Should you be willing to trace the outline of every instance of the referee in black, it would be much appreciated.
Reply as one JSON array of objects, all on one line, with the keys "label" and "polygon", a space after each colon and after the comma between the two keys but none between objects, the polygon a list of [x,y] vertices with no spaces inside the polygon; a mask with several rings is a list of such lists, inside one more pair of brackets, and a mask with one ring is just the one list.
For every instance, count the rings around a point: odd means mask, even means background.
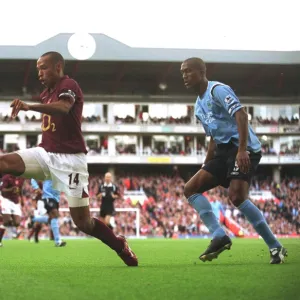
[{"label": "referee in black", "polygon": [[114,214],[114,202],[118,197],[119,199],[119,191],[117,186],[113,183],[112,182],[112,176],[110,172],[106,173],[104,179],[104,183],[100,185],[99,190],[97,196],[98,199],[101,200],[100,213],[100,220],[106,224],[106,225],[112,229],[113,229],[111,225],[110,224],[110,220],[111,218]]}]

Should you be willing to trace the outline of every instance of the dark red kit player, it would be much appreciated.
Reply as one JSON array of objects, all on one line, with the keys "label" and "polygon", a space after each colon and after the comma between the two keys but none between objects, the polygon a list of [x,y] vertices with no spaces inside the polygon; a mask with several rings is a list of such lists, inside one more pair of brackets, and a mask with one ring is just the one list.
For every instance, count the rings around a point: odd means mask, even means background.
[{"label": "dark red kit player", "polygon": [[20,111],[26,111],[30,110],[42,113],[42,141],[39,147],[17,151],[0,157],[0,173],[9,174],[40,180],[52,179],[53,183],[53,188],[67,194],[71,216],[74,222],[81,231],[99,239],[115,251],[128,266],[138,266],[137,258],[128,245],[126,239],[122,236],[117,236],[102,222],[97,219],[90,217],[88,189],[88,175],[85,144],[81,130],[81,123],[84,98],[80,87],[76,81],[64,75],[65,61],[61,54],[54,52],[47,52],[40,57],[37,62],[38,78],[45,88],[40,97],[41,104],[28,104],[16,98],[12,103],[12,117],[16,117]]}]

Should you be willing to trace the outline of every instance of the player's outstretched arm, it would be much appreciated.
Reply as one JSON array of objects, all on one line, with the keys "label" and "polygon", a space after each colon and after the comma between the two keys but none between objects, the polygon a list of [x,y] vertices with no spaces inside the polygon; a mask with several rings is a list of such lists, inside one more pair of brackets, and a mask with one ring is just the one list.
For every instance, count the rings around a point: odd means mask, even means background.
[{"label": "player's outstretched arm", "polygon": [[61,99],[58,101],[47,104],[28,104],[24,102],[19,99],[15,99],[11,104],[10,107],[12,107],[12,112],[10,117],[15,118],[21,110],[26,111],[30,110],[50,115],[64,114],[68,114],[73,105],[73,102],[72,102],[67,99]]},{"label": "player's outstretched arm", "polygon": [[74,104],[69,101],[63,99],[56,102],[54,102],[47,104],[33,104],[29,105],[29,110],[30,110],[46,114],[51,115],[64,114],[68,114],[73,105]]},{"label": "player's outstretched arm", "polygon": [[239,151],[245,151],[247,150],[248,134],[248,116],[244,109],[241,109],[235,113],[235,119],[236,121],[239,134]]},{"label": "player's outstretched arm", "polygon": [[244,109],[239,109],[235,114],[235,119],[236,121],[239,134],[239,146],[237,155],[236,159],[239,167],[243,173],[248,173],[250,168],[250,160],[248,152],[247,154],[248,133],[248,116]]},{"label": "player's outstretched arm", "polygon": [[29,109],[29,108],[28,104],[27,104],[19,99],[14,99],[10,106],[11,107],[12,107],[11,117],[14,118],[18,115],[19,111],[23,110],[24,111],[28,111]]}]

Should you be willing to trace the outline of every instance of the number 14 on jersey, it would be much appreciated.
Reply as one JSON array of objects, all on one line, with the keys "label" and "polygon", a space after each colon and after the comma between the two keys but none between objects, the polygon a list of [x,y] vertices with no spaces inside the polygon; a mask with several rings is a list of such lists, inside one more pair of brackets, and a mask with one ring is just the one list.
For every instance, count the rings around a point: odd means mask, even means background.
[{"label": "number 14 on jersey", "polygon": [[76,188],[78,186],[79,182],[79,173],[72,173],[68,175],[69,179],[69,187],[72,189]]}]

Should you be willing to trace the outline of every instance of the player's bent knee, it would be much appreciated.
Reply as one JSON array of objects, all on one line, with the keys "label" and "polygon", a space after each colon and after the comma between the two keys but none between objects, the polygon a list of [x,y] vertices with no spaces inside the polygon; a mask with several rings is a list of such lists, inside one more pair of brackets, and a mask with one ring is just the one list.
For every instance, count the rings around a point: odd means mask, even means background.
[{"label": "player's bent knee", "polygon": [[0,157],[0,172],[3,173],[7,174],[8,164],[5,158],[5,155],[4,155]]},{"label": "player's bent knee", "polygon": [[245,188],[245,184],[235,183],[233,183],[231,182],[229,189],[228,195],[230,200],[236,207],[243,203],[247,198],[248,194],[248,190],[246,186]]},{"label": "player's bent knee", "polygon": [[191,196],[196,193],[196,190],[195,192],[190,183],[191,182],[187,182],[184,187],[184,195],[186,198],[187,199]]},{"label": "player's bent knee", "polygon": [[243,196],[237,191],[233,190],[229,190],[229,194],[228,195],[230,200],[236,207],[238,206],[245,200]]},{"label": "player's bent knee", "polygon": [[231,200],[231,201],[235,201],[239,200],[243,201],[247,199],[249,190],[249,186],[248,182],[243,180],[238,179],[236,180],[231,180],[229,188],[229,196]]},{"label": "player's bent knee", "polygon": [[22,175],[25,171],[25,164],[21,156],[16,153],[8,153],[10,154],[5,154],[1,156],[0,157],[0,173],[9,174],[16,176],[18,176]]},{"label": "player's bent knee", "polygon": [[188,199],[190,195],[188,184],[187,182],[184,186],[184,192],[183,192],[185,197],[187,198],[185,199]]}]

